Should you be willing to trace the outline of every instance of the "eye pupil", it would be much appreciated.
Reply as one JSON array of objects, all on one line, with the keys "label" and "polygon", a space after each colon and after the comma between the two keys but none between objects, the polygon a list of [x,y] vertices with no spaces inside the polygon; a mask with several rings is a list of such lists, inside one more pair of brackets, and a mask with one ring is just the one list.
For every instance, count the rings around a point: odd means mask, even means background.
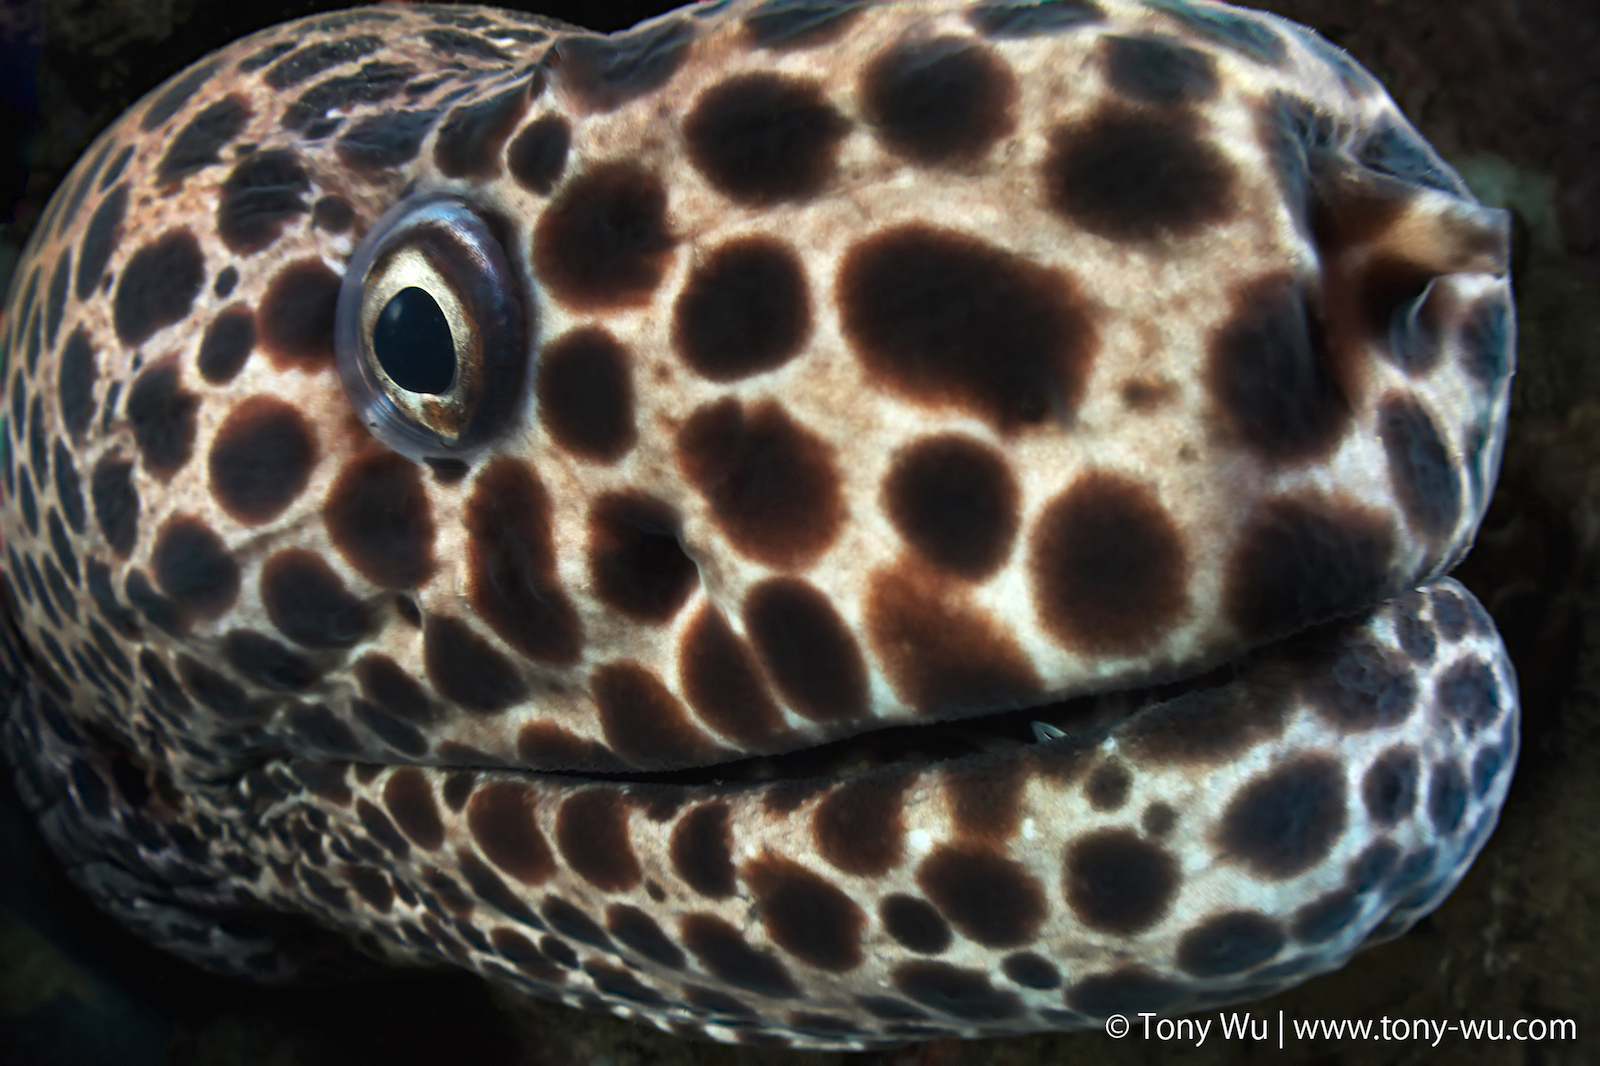
[{"label": "eye pupil", "polygon": [[373,350],[378,363],[393,382],[401,388],[414,393],[441,394],[448,390],[455,376],[456,352],[448,322],[435,299],[424,289],[412,286],[401,290],[390,299],[378,316],[373,333]]}]

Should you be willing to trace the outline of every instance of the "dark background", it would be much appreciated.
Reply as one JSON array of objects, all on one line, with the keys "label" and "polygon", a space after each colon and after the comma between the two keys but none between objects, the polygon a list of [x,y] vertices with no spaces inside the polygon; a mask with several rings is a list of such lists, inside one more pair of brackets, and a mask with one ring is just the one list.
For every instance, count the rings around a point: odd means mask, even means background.
[{"label": "dark background", "polygon": [[[207,977],[134,940],[92,908],[58,873],[8,791],[0,788],[0,1063],[7,1066],[436,1063],[632,1066],[648,1063],[785,1063],[917,1066],[1027,1066],[1084,1062],[1497,1063],[1588,1062],[1600,1049],[1600,745],[1600,602],[1594,560],[1600,525],[1600,10],[1598,0],[1274,0],[1261,5],[1314,26],[1370,67],[1485,200],[1514,208],[1521,361],[1502,486],[1477,548],[1460,573],[1494,612],[1518,665],[1524,700],[1524,752],[1500,828],[1468,878],[1441,910],[1399,941],[1367,952],[1343,969],[1253,1008],[1300,1018],[1577,1018],[1578,1044],[1461,1043],[1256,1046],[1211,1039],[1198,1050],[1090,1034],[976,1043],[941,1043],[863,1056],[804,1055],[688,1044],[624,1022],[525,1003],[467,976],[425,974],[326,989],[268,990]],[[141,95],[207,51],[278,21],[345,4],[303,0],[0,0],[0,291],[4,290],[27,232],[67,169],[94,135]],[[525,7],[601,30],[623,28],[668,4],[548,0]]]}]

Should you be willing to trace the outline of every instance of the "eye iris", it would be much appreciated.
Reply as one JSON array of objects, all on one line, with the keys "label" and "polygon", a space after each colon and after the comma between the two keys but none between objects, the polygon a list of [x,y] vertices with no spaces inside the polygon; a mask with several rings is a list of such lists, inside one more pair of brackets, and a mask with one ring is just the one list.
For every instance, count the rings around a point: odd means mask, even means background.
[{"label": "eye iris", "polygon": [[401,290],[390,299],[378,316],[373,333],[373,350],[379,364],[394,383],[401,388],[414,393],[440,394],[448,391],[455,374],[455,347],[447,320],[434,298],[424,289],[413,286]]}]

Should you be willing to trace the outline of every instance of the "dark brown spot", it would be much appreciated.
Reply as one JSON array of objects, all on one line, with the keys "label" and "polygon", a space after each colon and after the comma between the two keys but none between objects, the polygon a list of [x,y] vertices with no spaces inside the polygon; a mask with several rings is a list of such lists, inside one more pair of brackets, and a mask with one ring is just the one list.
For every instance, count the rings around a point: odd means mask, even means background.
[{"label": "dark brown spot", "polygon": [[1179,982],[1160,977],[1143,967],[1125,966],[1111,972],[1093,975],[1075,983],[1066,990],[1065,1001],[1073,1010],[1098,1018],[1120,1013],[1160,1012],[1181,998],[1186,988]]},{"label": "dark brown spot", "polygon": [[169,478],[187,463],[192,454],[197,425],[196,415],[200,398],[181,387],[181,375],[175,359],[165,359],[143,371],[134,381],[129,391],[125,412],[145,466],[152,473],[163,479]]},{"label": "dark brown spot", "polygon": [[698,582],[698,569],[679,541],[680,518],[670,507],[654,498],[636,494],[608,493],[598,498],[590,514],[588,551],[595,592],[607,605],[641,621],[661,623],[669,622],[683,605]]},{"label": "dark brown spot", "polygon": [[1014,704],[1039,691],[1039,676],[1011,634],[990,615],[969,601],[963,589],[928,580],[914,573],[907,575],[890,572],[873,579],[865,610],[872,643],[897,693],[921,715],[941,715]]},{"label": "dark brown spot", "polygon": [[806,717],[819,722],[837,722],[861,717],[868,712],[867,668],[852,634],[834,607],[818,589],[798,579],[774,578],[757,585],[746,598],[744,614],[747,632],[766,669],[792,707]]},{"label": "dark brown spot", "polygon": [[848,122],[828,103],[819,84],[764,71],[730,77],[701,95],[684,123],[684,134],[693,165],[722,193],[745,204],[765,205],[788,200],[804,200],[820,194],[833,176],[840,141],[848,130]]},{"label": "dark brown spot", "polygon": [[550,525],[550,502],[543,484],[527,465],[509,456],[493,460],[477,477],[466,507],[465,524],[469,534],[468,554],[472,601],[482,619],[516,650],[539,663],[566,664],[576,661],[584,641],[580,620],[556,577]]},{"label": "dark brown spot", "polygon": [[902,993],[918,1003],[951,1016],[977,1021],[999,1021],[1017,1016],[1022,1010],[1020,997],[1015,993],[996,990],[984,972],[932,961],[916,961],[899,964],[892,972],[891,982]]},{"label": "dark brown spot", "polygon": [[1131,776],[1124,763],[1108,761],[1097,768],[1085,783],[1084,789],[1091,806],[1098,811],[1116,811],[1125,803],[1131,786]]},{"label": "dark brown spot", "polygon": [[742,875],[756,897],[756,906],[769,936],[774,942],[795,957],[815,967],[835,972],[846,972],[862,964],[861,934],[866,918],[858,905],[838,887],[802,866],[785,859],[769,855],[744,867]]},{"label": "dark brown spot", "polygon": [[[166,185],[180,180],[190,174],[221,162],[219,152],[237,137],[249,119],[252,110],[243,94],[235,93],[214,102],[197,114],[171,141],[157,169],[156,179],[159,184]],[[83,285],[80,277],[80,299]]]},{"label": "dark brown spot", "polygon": [[618,162],[599,165],[570,182],[563,193],[542,215],[535,230],[532,257],[538,276],[562,301],[581,308],[610,308],[636,305],[647,299],[658,286],[674,242],[666,227],[666,193],[659,178],[630,164]]},{"label": "dark brown spot", "polygon": [[606,664],[595,671],[591,684],[603,732],[611,749],[634,766],[667,767],[700,763],[720,751],[716,744],[691,722],[680,703],[652,672],[632,661]]},{"label": "dark brown spot", "polygon": [[224,385],[233,379],[242,369],[256,342],[256,330],[254,314],[248,307],[236,306],[220,312],[208,323],[198,351],[196,365],[201,375],[209,384]]},{"label": "dark brown spot", "polygon": [[[863,240],[847,254],[839,272],[837,295],[846,335],[865,367],[875,378],[916,401],[938,407],[953,407],[983,418],[1005,433],[1047,418],[1069,419],[1081,397],[1095,343],[1093,326],[1073,279],[966,235],[924,226],[901,226]],[[992,357],[995,351],[1007,352],[1005,360]]]},{"label": "dark brown spot", "polygon": [[613,788],[588,788],[576,792],[563,802],[557,814],[555,833],[558,849],[571,869],[596,887],[607,892],[620,892],[637,886],[642,875],[630,841],[628,827],[629,807],[620,791]]},{"label": "dark brown spot", "polygon": [[517,782],[498,781],[485,784],[476,790],[467,804],[467,823],[473,839],[495,866],[525,884],[536,885],[548,880],[556,871],[555,860],[536,821],[536,790]]},{"label": "dark brown spot", "polygon": [[447,615],[429,615],[424,625],[424,662],[427,675],[441,695],[469,711],[484,714],[496,714],[526,698],[528,689],[513,663],[461,620]]},{"label": "dark brown spot", "polygon": [[609,111],[664,85],[676,72],[696,34],[688,17],[655,19],[632,29],[607,35],[564,36],[559,44],[559,77],[568,90],[596,111]]},{"label": "dark brown spot", "polygon": [[1342,764],[1327,754],[1308,754],[1255,778],[1234,796],[1220,822],[1217,844],[1228,857],[1249,867],[1259,877],[1281,880],[1298,875],[1326,857],[1343,832],[1346,824],[1346,789]]},{"label": "dark brown spot", "polygon": [[309,208],[303,197],[310,191],[310,181],[296,153],[288,148],[252,153],[236,166],[221,187],[217,210],[217,232],[229,249],[239,255],[248,256],[268,247],[280,237],[287,222]]},{"label": "dark brown spot", "polygon": [[710,914],[691,914],[682,920],[681,929],[684,944],[709,972],[727,984],[771,998],[788,998],[798,995],[799,991],[784,965],[769,952],[758,951],[750,946],[738,929],[722,919]]},{"label": "dark brown spot", "polygon": [[1399,746],[1387,750],[1375,760],[1362,779],[1362,799],[1371,821],[1383,826],[1394,826],[1413,812],[1416,806],[1421,770],[1416,750],[1406,746]]},{"label": "dark brown spot", "polygon": [[1378,427],[1388,459],[1391,485],[1410,524],[1426,537],[1437,541],[1453,531],[1460,519],[1462,510],[1462,486],[1457,467],[1434,420],[1422,406],[1409,396],[1391,393],[1381,404],[1378,411]]},{"label": "dark brown spot", "polygon": [[1237,628],[1256,639],[1281,635],[1359,608],[1382,598],[1394,553],[1394,539],[1389,520],[1382,512],[1309,495],[1272,498],[1259,505],[1245,524],[1225,570],[1224,611]]},{"label": "dark brown spot", "polygon": [[324,518],[331,540],[349,564],[375,585],[392,588],[413,588],[421,585],[434,573],[433,544],[435,530],[427,496],[417,466],[396,453],[384,450],[372,452],[348,462],[329,492],[324,508]]},{"label": "dark brown spot", "polygon": [[252,396],[236,404],[214,436],[208,461],[211,492],[227,513],[243,525],[260,525],[278,517],[303,492],[318,458],[317,440],[311,426],[295,406],[270,396]]},{"label": "dark brown spot", "polygon": [[1169,38],[1150,36],[1131,37],[1109,36],[1102,39],[1103,54],[1108,80],[1113,89],[1135,102],[1165,107],[1180,104],[1197,104],[1209,99],[1216,93],[1218,82],[1214,60],[1206,53],[1180,44]]},{"label": "dark brown spot", "polygon": [[385,806],[399,829],[417,846],[432,851],[440,848],[444,838],[444,828],[440,820],[431,785],[420,769],[413,767],[405,767],[394,772],[386,782],[383,793]]},{"label": "dark brown spot", "polygon": [[1155,924],[1167,911],[1178,888],[1180,871],[1176,859],[1161,847],[1142,841],[1132,831],[1109,829],[1088,834],[1073,841],[1067,848],[1063,890],[1066,900],[1081,921],[1092,928],[1125,936],[1135,934]]},{"label": "dark brown spot", "polygon": [[731,855],[732,842],[729,805],[724,801],[712,801],[694,808],[681,819],[672,832],[670,850],[673,866],[678,875],[697,892],[709,898],[725,898],[734,892],[736,884]]},{"label": "dark brown spot", "polygon": [[956,833],[965,840],[1000,849],[1016,834],[1020,826],[1023,796],[1028,780],[1025,766],[1021,760],[987,761],[972,764],[954,763],[942,771],[942,782],[946,795],[947,809]]},{"label": "dark brown spot", "polygon": [[689,624],[681,643],[679,669],[685,695],[697,716],[707,725],[750,750],[771,750],[788,728],[761,677],[747,647],[716,608],[706,604]]},{"label": "dark brown spot", "polygon": [[307,648],[345,648],[359,642],[370,630],[371,617],[365,602],[349,593],[340,577],[316,552],[303,549],[290,549],[273,554],[263,565],[260,586],[262,602],[272,623],[284,636]]},{"label": "dark brown spot", "polygon": [[234,604],[239,590],[239,568],[222,539],[200,518],[178,514],[167,521],[161,528],[151,555],[151,566],[157,585],[181,609],[208,618],[218,618]]},{"label": "dark brown spot", "polygon": [[601,327],[585,327],[556,338],[540,355],[535,388],[539,404],[540,421],[563,448],[593,462],[612,463],[629,453],[636,441],[635,400],[628,352]]},{"label": "dark brown spot", "polygon": [[920,898],[902,894],[894,894],[884,898],[879,907],[879,916],[886,932],[902,946],[914,952],[931,955],[942,953],[951,943],[951,932],[948,924],[934,907]]},{"label": "dark brown spot", "polygon": [[1031,561],[1037,608],[1051,635],[1066,646],[1104,654],[1134,654],[1156,644],[1189,609],[1189,566],[1181,536],[1168,513],[1148,487],[1113,474],[1093,471],[1080,477],[1069,489],[1050,502],[1036,524]]},{"label": "dark brown spot", "polygon": [[673,970],[681,970],[685,963],[683,952],[661,929],[655,920],[641,909],[621,904],[615,904],[607,909],[607,929],[614,938],[646,959]]},{"label": "dark brown spot", "polygon": [[1203,136],[1193,115],[1183,110],[1164,117],[1144,112],[1118,112],[1107,109],[1081,126],[1064,126],[1054,131],[1042,175],[1050,205],[1070,222],[1101,237],[1118,242],[1152,240],[1163,236],[1188,237],[1225,218],[1234,205],[1235,172],[1225,156]]},{"label": "dark brown spot", "polygon": [[126,348],[138,347],[158,331],[186,319],[205,280],[204,256],[194,235],[187,229],[171,230],[137,250],[122,269],[114,301],[114,324],[118,338]]},{"label": "dark brown spot", "polygon": [[927,37],[919,35],[890,47],[868,66],[859,89],[865,118],[890,149],[924,166],[972,163],[982,158],[996,142],[1013,132],[1017,91],[1014,78],[993,50],[967,37]]},{"label": "dark brown spot", "polygon": [[1211,918],[1185,933],[1178,946],[1177,961],[1182,970],[1198,977],[1215,977],[1243,972],[1276,956],[1288,939],[1281,924],[1268,916],[1252,911],[1231,911]]},{"label": "dark brown spot", "polygon": [[1233,315],[1213,336],[1205,381],[1223,421],[1247,447],[1267,463],[1303,462],[1325,457],[1347,430],[1353,413],[1346,393],[1334,376],[1323,328],[1314,318],[1302,287],[1288,278],[1274,277],[1253,283],[1234,294]]},{"label": "dark brown spot", "polygon": [[1331,724],[1344,733],[1392,727],[1405,720],[1414,710],[1418,694],[1416,677],[1410,668],[1380,643],[1371,640],[1341,643],[1331,655],[1324,653],[1307,661],[1305,691],[1314,708]]},{"label": "dark brown spot", "polygon": [[965,936],[989,947],[1018,946],[1031,940],[1047,913],[1047,905],[1044,890],[1022,865],[988,851],[943,846],[935,850],[917,869],[917,884],[951,924]]},{"label": "dark brown spot", "polygon": [[306,372],[314,372],[332,366],[334,358],[334,322],[340,279],[319,257],[292,263],[278,272],[261,301],[257,319],[260,344],[280,369],[296,368]]},{"label": "dark brown spot", "polygon": [[674,306],[673,341],[678,354],[700,375],[712,381],[730,382],[775,369],[799,353],[811,331],[811,301],[802,264],[791,248],[771,238],[758,236],[729,241],[716,249],[693,270]]},{"label": "dark brown spot", "polygon": [[571,137],[570,125],[566,119],[557,114],[548,114],[531,123],[518,134],[509,147],[506,158],[509,171],[520,185],[541,195],[549,195],[565,168]]},{"label": "dark brown spot", "polygon": [[990,575],[1005,559],[1017,530],[1019,501],[1015,481],[1007,465],[993,449],[967,436],[946,435],[923,438],[900,452],[883,487],[884,507],[898,531],[927,561],[945,571],[974,581]]},{"label": "dark brown spot", "polygon": [[814,809],[812,815],[812,832],[819,854],[836,868],[860,876],[881,876],[899,865],[904,857],[906,825],[903,808],[904,796],[911,780],[902,773],[875,775],[850,781],[831,790]]},{"label": "dark brown spot", "polygon": [[843,517],[839,481],[832,448],[817,434],[793,420],[779,404],[771,400],[747,407],[731,397],[697,408],[678,436],[678,456],[685,473],[709,503],[724,532],[744,554],[775,566],[796,567],[811,561],[833,542]]}]

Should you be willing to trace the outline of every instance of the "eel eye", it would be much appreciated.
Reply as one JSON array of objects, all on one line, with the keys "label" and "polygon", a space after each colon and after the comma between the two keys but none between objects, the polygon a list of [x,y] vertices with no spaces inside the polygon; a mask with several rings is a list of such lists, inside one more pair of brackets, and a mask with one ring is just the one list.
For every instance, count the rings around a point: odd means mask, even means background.
[{"label": "eel eye", "polygon": [[520,408],[530,355],[520,290],[503,251],[484,221],[466,202],[448,195],[430,194],[402,201],[380,218],[355,252],[340,287],[336,320],[336,346],[339,370],[349,400],[371,432],[390,447],[414,459],[464,457],[491,440],[512,422]]}]

